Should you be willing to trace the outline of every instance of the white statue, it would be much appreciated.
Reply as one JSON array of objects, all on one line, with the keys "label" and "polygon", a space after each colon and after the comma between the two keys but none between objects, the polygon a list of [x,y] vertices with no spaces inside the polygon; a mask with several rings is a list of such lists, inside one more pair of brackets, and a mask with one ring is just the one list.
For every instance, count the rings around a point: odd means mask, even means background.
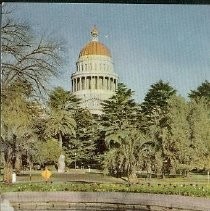
[{"label": "white statue", "polygon": [[58,160],[58,173],[64,173],[65,171],[65,156],[62,154],[61,154]]}]

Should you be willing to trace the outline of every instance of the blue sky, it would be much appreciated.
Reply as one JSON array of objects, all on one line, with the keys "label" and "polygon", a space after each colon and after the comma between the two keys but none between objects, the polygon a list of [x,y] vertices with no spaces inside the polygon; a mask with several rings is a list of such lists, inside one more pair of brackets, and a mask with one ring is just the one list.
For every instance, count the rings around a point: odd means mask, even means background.
[{"label": "blue sky", "polygon": [[90,39],[90,30],[95,24],[100,32],[99,40],[107,46],[111,51],[114,63],[115,70],[118,74],[121,82],[125,83],[128,87],[135,91],[135,99],[140,103],[151,85],[161,79],[171,84],[185,98],[191,89],[195,89],[205,80],[210,80],[210,5],[140,5],[120,4],[94,4],[34,3],[11,3],[15,8],[15,18],[23,21],[27,21],[38,35],[44,34],[63,41],[67,49],[66,56],[66,61],[62,69],[62,74],[60,78],[51,80],[51,84],[55,86],[61,86],[68,90],[72,89],[70,77],[75,70],[75,64],[78,58],[79,52]]}]

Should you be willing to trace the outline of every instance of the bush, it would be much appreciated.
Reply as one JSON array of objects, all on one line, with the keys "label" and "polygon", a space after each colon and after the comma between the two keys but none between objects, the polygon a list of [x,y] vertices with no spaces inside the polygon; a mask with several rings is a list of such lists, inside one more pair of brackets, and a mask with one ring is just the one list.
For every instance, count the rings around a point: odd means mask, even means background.
[{"label": "bush", "polygon": [[133,185],[119,184],[112,184],[108,183],[104,184],[96,183],[22,183],[24,184],[18,183],[20,184],[15,184],[11,185],[1,184],[0,187],[1,192],[8,192],[31,191],[49,192],[54,191],[70,191],[93,192],[125,192],[144,193],[165,194],[169,195],[171,194],[187,196],[210,197],[210,187],[206,187],[195,185],[175,185],[169,184],[165,185],[159,184],[155,184],[145,183]]}]

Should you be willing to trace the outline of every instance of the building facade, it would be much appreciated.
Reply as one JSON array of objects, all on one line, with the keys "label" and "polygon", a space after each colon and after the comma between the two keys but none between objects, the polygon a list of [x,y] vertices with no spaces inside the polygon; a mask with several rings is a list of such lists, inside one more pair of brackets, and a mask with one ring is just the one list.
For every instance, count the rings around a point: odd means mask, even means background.
[{"label": "building facade", "polygon": [[102,109],[101,102],[111,97],[115,92],[117,88],[118,79],[118,75],[114,71],[113,63],[111,53],[107,47],[98,40],[99,33],[95,26],[91,32],[92,40],[86,44],[84,48],[80,52],[79,57],[76,63],[76,71],[72,74],[71,78],[72,82],[72,91],[77,97],[81,99],[81,107],[86,108],[93,114],[102,114]]}]

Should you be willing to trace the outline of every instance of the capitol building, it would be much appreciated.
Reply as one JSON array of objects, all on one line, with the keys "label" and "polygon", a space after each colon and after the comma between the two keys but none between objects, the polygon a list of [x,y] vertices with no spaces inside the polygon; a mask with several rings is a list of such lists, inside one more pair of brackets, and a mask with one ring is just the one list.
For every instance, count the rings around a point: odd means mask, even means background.
[{"label": "capitol building", "polygon": [[114,71],[113,63],[111,53],[109,49],[105,45],[100,42],[98,38],[99,34],[98,30],[94,27],[91,32],[91,38],[92,40],[85,45],[80,52],[78,59],[76,63],[76,71],[72,74],[71,78],[72,84],[72,91],[77,97],[81,99],[81,107],[89,110],[93,114],[102,114],[102,109],[101,102],[111,97],[115,92],[117,88],[118,80],[118,75]]}]

